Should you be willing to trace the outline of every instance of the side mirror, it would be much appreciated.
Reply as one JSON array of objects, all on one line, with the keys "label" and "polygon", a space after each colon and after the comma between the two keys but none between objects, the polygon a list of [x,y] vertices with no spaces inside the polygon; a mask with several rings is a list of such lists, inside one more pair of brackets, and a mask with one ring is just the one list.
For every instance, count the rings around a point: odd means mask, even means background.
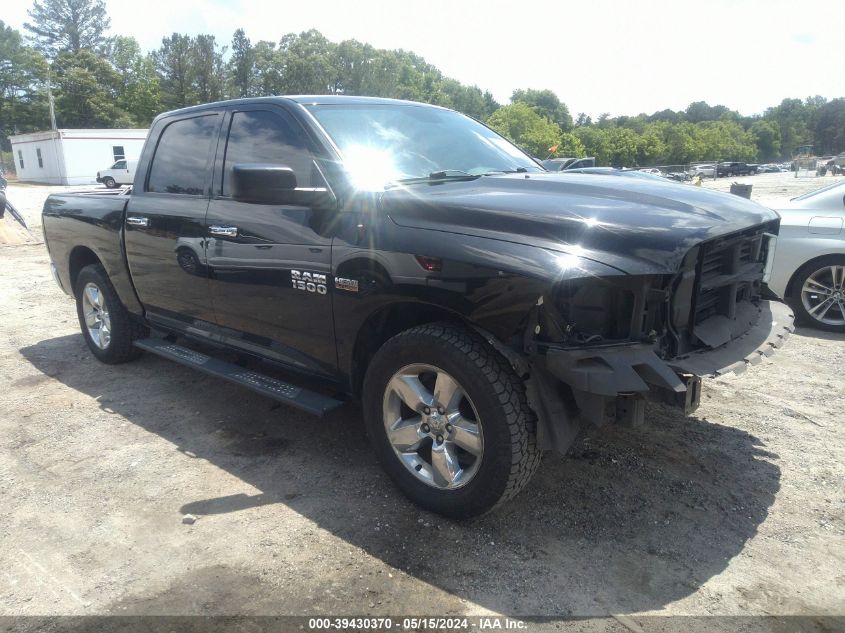
[{"label": "side mirror", "polygon": [[271,205],[293,205],[324,209],[330,209],[336,206],[335,196],[327,187],[305,188],[297,187],[296,176],[291,168],[283,165],[243,163],[233,165],[231,172],[231,190],[233,199],[240,202]]}]

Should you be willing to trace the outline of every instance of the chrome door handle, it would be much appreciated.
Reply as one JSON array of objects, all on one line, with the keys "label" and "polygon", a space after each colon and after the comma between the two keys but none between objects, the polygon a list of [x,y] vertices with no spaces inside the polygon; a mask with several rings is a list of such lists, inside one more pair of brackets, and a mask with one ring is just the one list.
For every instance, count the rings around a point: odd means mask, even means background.
[{"label": "chrome door handle", "polygon": [[209,227],[209,232],[211,235],[231,237],[237,237],[238,233],[238,227],[226,226],[213,225]]},{"label": "chrome door handle", "polygon": [[133,216],[128,216],[126,219],[126,223],[129,225],[141,227],[149,227],[149,219],[145,217]]}]

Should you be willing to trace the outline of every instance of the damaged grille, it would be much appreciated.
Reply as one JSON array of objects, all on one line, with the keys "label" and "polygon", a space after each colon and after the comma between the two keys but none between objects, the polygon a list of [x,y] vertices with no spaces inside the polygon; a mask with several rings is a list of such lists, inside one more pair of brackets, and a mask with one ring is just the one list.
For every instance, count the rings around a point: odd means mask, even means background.
[{"label": "damaged grille", "polygon": [[703,243],[691,252],[687,262],[686,285],[679,283],[673,299],[673,322],[678,333],[677,352],[682,353],[701,347],[717,347],[742,334],[757,320],[760,296],[768,243],[767,233],[773,228],[766,224]]},{"label": "damaged grille", "polygon": [[697,275],[697,289],[693,313],[694,325],[699,324],[714,316],[723,316],[733,320],[737,315],[737,307],[743,302],[759,298],[759,287],[763,275],[764,261],[761,257],[763,250],[764,229],[758,228],[752,232],[744,233],[727,240],[721,240],[703,244],[699,256],[699,271]]}]

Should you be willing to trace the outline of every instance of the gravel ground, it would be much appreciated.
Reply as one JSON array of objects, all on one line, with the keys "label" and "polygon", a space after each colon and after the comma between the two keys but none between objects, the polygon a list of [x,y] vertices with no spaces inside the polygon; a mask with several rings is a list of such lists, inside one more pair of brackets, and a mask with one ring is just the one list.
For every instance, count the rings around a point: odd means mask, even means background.
[{"label": "gravel ground", "polygon": [[[649,615],[844,615],[845,600],[845,337],[800,328],[779,353],[740,375],[706,381],[701,407],[690,419],[659,405],[648,408],[646,428],[591,431],[579,439],[566,457],[548,453],[532,486],[496,514],[460,524],[423,512],[405,500],[381,472],[363,437],[360,411],[351,405],[320,421],[239,388],[149,355],[125,366],[105,366],[94,361],[81,338],[72,303],[52,283],[44,245],[0,246],[0,611],[0,615],[189,614],[487,614],[574,616],[630,615],[602,624],[604,630],[662,629]],[[39,227],[37,216],[45,195],[63,188],[11,185],[8,197]],[[774,174],[752,177],[755,193],[806,184]],[[707,620],[707,629],[738,630],[735,621]],[[809,630],[833,630],[827,619],[802,623]],[[815,188],[829,179],[811,179]]]},{"label": "gravel ground", "polygon": [[752,185],[752,200],[769,207],[777,207],[779,203],[789,199],[815,190],[830,184],[843,180],[845,176],[806,177],[796,178],[793,172],[782,172],[732,178],[705,179],[702,184],[704,187],[720,191],[728,192],[732,183],[748,184]]}]

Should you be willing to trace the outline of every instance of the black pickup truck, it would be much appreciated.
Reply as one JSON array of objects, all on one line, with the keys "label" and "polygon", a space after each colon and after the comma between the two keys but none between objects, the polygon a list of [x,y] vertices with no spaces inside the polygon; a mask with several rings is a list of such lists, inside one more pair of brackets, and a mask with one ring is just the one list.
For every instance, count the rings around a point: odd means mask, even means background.
[{"label": "black pickup truck", "polygon": [[748,164],[744,162],[722,162],[717,165],[717,177],[745,176],[755,174],[758,172],[759,165],[753,164]]},{"label": "black pickup truck", "polygon": [[75,298],[81,330],[94,356],[107,363],[124,363],[146,350],[320,415],[351,399],[362,399],[366,429],[381,463],[403,491],[421,506],[452,517],[478,516],[513,496],[532,478],[544,449],[565,452],[583,425],[640,424],[647,397],[691,412],[699,402],[701,376],[741,369],[778,347],[791,329],[792,317],[785,305],[762,299],[762,283],[780,221],[774,212],[738,197],[647,177],[553,173],[484,125],[448,109],[408,102],[368,98],[319,96],[251,99],[210,104],[163,114],[152,123],[131,192],[54,194],[45,202],[43,225],[57,283]]}]

